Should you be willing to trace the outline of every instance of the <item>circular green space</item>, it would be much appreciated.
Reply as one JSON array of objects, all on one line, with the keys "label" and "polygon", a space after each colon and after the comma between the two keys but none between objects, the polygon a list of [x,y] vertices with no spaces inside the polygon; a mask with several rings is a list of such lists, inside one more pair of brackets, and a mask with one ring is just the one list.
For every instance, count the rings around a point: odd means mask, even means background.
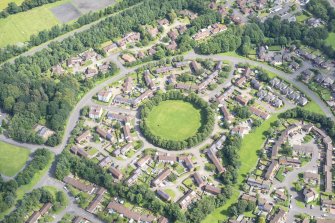
[{"label": "circular green space", "polygon": [[147,117],[147,125],[151,132],[153,134],[162,138],[162,139],[179,141],[184,140],[196,134],[198,130],[201,126],[201,111],[193,106],[191,103],[180,100],[168,100],[160,103],[151,110]]},{"label": "circular green space", "polygon": [[152,98],[143,104],[141,106],[140,111],[141,121],[139,126],[142,134],[148,141],[156,146],[169,150],[179,150],[192,147],[198,144],[207,138],[213,130],[215,120],[215,116],[213,111],[210,107],[208,103],[194,93],[192,93],[185,95],[179,91],[172,90],[162,94],[157,94]]}]

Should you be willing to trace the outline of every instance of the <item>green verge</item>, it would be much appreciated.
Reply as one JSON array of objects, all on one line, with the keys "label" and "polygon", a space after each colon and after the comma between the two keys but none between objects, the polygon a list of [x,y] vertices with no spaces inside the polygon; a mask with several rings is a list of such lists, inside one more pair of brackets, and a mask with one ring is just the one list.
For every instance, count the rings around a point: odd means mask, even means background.
[{"label": "green verge", "polygon": [[228,208],[238,200],[239,194],[239,187],[244,180],[246,175],[255,167],[258,159],[257,152],[261,148],[265,141],[264,133],[271,127],[271,123],[275,122],[278,118],[279,114],[275,114],[263,122],[261,126],[260,126],[254,131],[247,135],[243,137],[241,148],[239,153],[241,162],[241,166],[238,172],[238,176],[237,183],[234,188],[235,189],[231,198],[227,201],[225,205],[218,208],[212,213],[206,217],[203,223],[217,223],[220,221],[226,220],[228,217]]},{"label": "green verge", "polygon": [[316,102],[312,101],[310,101],[307,105],[302,108],[308,111],[324,115],[324,113],[320,107]]},{"label": "green verge", "polygon": [[334,50],[335,48],[335,33],[333,32],[329,33],[329,34],[326,40],[325,40],[327,45],[330,45]]},{"label": "green verge", "polygon": [[168,100],[162,102],[151,110],[147,118],[147,124],[153,134],[162,137],[163,139],[180,141],[188,138],[196,134],[201,125],[201,117],[200,110],[197,109],[190,103],[179,100]]},{"label": "green verge", "polygon": [[13,145],[2,142],[0,142],[0,173],[10,177],[14,176],[23,168],[27,161],[29,157],[30,151],[27,149],[21,147],[13,146]]}]

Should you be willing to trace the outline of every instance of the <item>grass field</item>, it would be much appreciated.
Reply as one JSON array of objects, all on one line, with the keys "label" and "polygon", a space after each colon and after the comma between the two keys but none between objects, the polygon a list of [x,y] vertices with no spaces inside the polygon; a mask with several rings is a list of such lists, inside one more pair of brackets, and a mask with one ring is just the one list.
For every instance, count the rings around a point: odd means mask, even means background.
[{"label": "grass field", "polygon": [[192,104],[182,101],[178,100],[169,100],[162,102],[157,106],[152,109],[147,118],[147,123],[150,130],[154,135],[159,136],[165,139],[178,141],[186,139],[191,136],[195,135],[197,131],[201,125],[201,117],[200,110],[196,109]]},{"label": "grass field", "polygon": [[21,5],[24,0],[0,0],[0,11],[1,11],[6,8],[7,8],[7,7],[10,2],[14,2],[18,5]]},{"label": "grass field", "polygon": [[258,157],[257,152],[262,146],[265,140],[264,133],[271,127],[271,123],[275,122],[278,118],[278,114],[275,114],[270,118],[262,123],[256,130],[245,136],[244,136],[239,154],[242,165],[238,173],[238,181],[236,187],[235,185],[235,190],[231,198],[227,202],[224,206],[217,208],[214,212],[207,216],[203,223],[217,223],[220,221],[226,220],[228,216],[228,209],[231,205],[237,201],[239,195],[238,190],[239,186],[243,181],[248,173],[256,166]]},{"label": "grass field", "polygon": [[26,149],[1,142],[0,143],[0,173],[5,175],[8,176],[13,176],[19,172],[23,167],[27,161],[29,157],[30,151]]},{"label": "grass field", "polygon": [[335,49],[335,33],[333,32],[331,33],[329,33],[329,35],[327,39],[326,38],[326,43],[331,46],[332,46],[333,49]]},{"label": "grass field", "polygon": [[14,44],[27,41],[32,34],[36,34],[40,31],[51,28],[51,27],[60,23],[50,10],[50,8],[60,5],[71,0],[63,0],[57,2],[45,5],[20,13],[8,16],[7,18],[0,20],[0,48],[9,44]]},{"label": "grass field", "polygon": [[324,113],[318,104],[315,103],[317,102],[311,101],[308,104],[302,108],[311,112],[314,112],[320,114],[324,114]]}]

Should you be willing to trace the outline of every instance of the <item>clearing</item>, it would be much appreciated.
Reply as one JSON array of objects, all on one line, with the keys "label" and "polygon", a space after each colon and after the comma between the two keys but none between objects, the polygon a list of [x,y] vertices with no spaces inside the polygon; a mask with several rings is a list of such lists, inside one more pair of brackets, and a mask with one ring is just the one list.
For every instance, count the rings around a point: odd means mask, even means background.
[{"label": "clearing", "polygon": [[201,125],[201,117],[200,110],[196,109],[192,104],[179,100],[170,100],[162,102],[157,106],[152,109],[146,120],[152,134],[162,137],[163,139],[179,141],[184,140],[196,134]]},{"label": "clearing", "polygon": [[331,33],[329,33],[329,35],[327,39],[326,40],[326,44],[330,45],[330,47],[331,45],[334,50],[335,48],[335,33],[333,32]]},{"label": "clearing", "polygon": [[21,147],[13,146],[13,145],[2,142],[0,142],[0,173],[10,177],[14,176],[23,168],[27,161],[29,157],[30,151],[27,149]]}]

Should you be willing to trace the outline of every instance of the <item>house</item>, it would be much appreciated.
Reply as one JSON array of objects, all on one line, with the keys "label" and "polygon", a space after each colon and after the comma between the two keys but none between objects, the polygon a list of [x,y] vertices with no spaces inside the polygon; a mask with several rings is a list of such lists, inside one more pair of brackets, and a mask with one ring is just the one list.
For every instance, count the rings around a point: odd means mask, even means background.
[{"label": "house", "polygon": [[107,117],[108,119],[112,120],[116,120],[120,122],[124,122],[126,125],[126,123],[128,120],[129,118],[130,120],[129,116],[124,115],[110,112],[108,112]]},{"label": "house", "polygon": [[253,88],[257,90],[260,90],[262,87],[260,83],[255,79],[252,79],[250,83]]},{"label": "house", "polygon": [[311,188],[307,188],[307,187],[303,190],[304,200],[307,204],[308,203],[313,201],[317,199],[318,197],[318,193],[314,190],[316,189]]},{"label": "house", "polygon": [[279,167],[278,161],[274,160],[272,160],[270,165],[267,170],[264,177],[266,180],[270,180],[268,179],[272,180],[274,178],[275,174]]},{"label": "house", "polygon": [[241,95],[237,95],[235,98],[235,100],[241,104],[242,106],[246,106],[248,104],[249,100]]},{"label": "house", "polygon": [[127,63],[131,63],[136,61],[136,59],[133,55],[129,54],[124,54],[120,57]]},{"label": "house", "polygon": [[190,171],[192,170],[194,166],[192,161],[190,157],[188,156],[182,156],[184,157],[180,157],[179,156],[178,161],[183,163],[186,168]]},{"label": "house", "polygon": [[279,211],[270,218],[272,219],[268,222],[271,223],[282,223],[286,222],[286,213],[283,209],[279,209]]},{"label": "house", "polygon": [[221,189],[211,185],[207,184],[204,189],[205,191],[214,195],[217,195],[221,193]]},{"label": "house", "polygon": [[92,60],[97,58],[98,54],[96,52],[92,51],[87,51],[83,53],[81,57],[82,57],[84,61],[87,61]]},{"label": "house", "polygon": [[304,81],[308,81],[311,80],[312,76],[313,78],[314,73],[310,70],[307,70],[303,71],[301,76]]},{"label": "house", "polygon": [[255,179],[251,177],[250,176],[247,180],[247,184],[251,186],[256,187],[262,189],[269,190],[271,185],[270,181],[267,180]]},{"label": "house", "polygon": [[241,197],[241,199],[247,201],[256,203],[257,202],[257,198],[254,196],[247,194],[243,194]]},{"label": "house", "polygon": [[144,73],[144,78],[147,85],[151,90],[154,90],[155,89],[155,85],[151,78],[150,77],[150,71],[148,70],[147,69]]},{"label": "house", "polygon": [[117,44],[113,43],[108,45],[104,47],[103,48],[104,52],[107,53],[111,52],[112,51],[117,48]]},{"label": "house", "polygon": [[220,109],[223,115],[225,120],[229,123],[230,123],[232,122],[234,118],[229,111],[225,105],[222,105]]},{"label": "house", "polygon": [[156,192],[159,197],[165,201],[170,201],[171,199],[170,195],[166,193],[162,190],[158,189]]},{"label": "house", "polygon": [[167,49],[172,51],[177,50],[178,45],[177,44],[175,41],[173,41],[166,47]]},{"label": "house", "polygon": [[82,58],[78,57],[72,57],[68,59],[67,62],[67,66],[70,67],[76,66],[81,64],[82,60]]},{"label": "house", "polygon": [[138,97],[137,98],[133,100],[132,105],[134,107],[138,106],[142,101],[153,96],[154,95],[154,91],[150,89],[148,90],[147,90]]},{"label": "house", "polygon": [[134,182],[135,184],[135,182],[140,175],[141,175],[142,171],[139,167],[138,169],[134,170],[136,171],[133,171],[132,175],[124,182],[128,185],[132,185]]},{"label": "house", "polygon": [[39,211],[35,211],[29,218],[26,222],[27,223],[37,223],[40,218],[41,217],[47,213],[48,213],[48,212],[52,206],[52,203],[48,202],[50,203],[45,203]]},{"label": "house", "polygon": [[205,184],[205,183],[198,172],[195,172],[193,175],[193,177],[195,181],[198,186],[198,187],[202,188]]},{"label": "house", "polygon": [[127,155],[125,154],[133,147],[131,143],[129,143],[127,144],[120,149],[120,153],[123,155]]},{"label": "house", "polygon": [[247,80],[245,76],[242,76],[242,77],[238,79],[235,81],[235,85],[239,87],[244,87],[242,86],[246,83],[246,79]]},{"label": "house", "polygon": [[219,174],[221,174],[225,172],[225,168],[222,165],[215,153],[212,149],[208,149],[207,151],[207,155],[211,161],[212,161],[216,168]]},{"label": "house", "polygon": [[112,176],[118,180],[121,180],[123,177],[123,175],[120,170],[119,170],[113,166],[111,166],[110,168],[109,166],[109,170],[108,168],[109,172],[113,175]]},{"label": "house", "polygon": [[303,97],[300,97],[298,100],[298,104],[302,106],[305,106],[308,102],[307,98]]},{"label": "house", "polygon": [[89,118],[94,119],[100,119],[102,115],[103,111],[102,107],[98,106],[91,106],[90,109],[89,114]]},{"label": "house", "polygon": [[105,167],[111,164],[112,162],[112,160],[110,156],[107,156],[105,157],[100,161],[98,165],[101,167]]},{"label": "house", "polygon": [[87,69],[86,67],[85,74],[85,78],[88,79],[92,78],[96,75],[98,74],[98,70],[97,69],[88,67]]},{"label": "house", "polygon": [[58,65],[53,66],[51,69],[52,73],[58,75],[60,75],[64,73],[65,71],[62,67],[62,66],[58,64]]},{"label": "house", "polygon": [[98,100],[104,102],[108,103],[110,100],[112,96],[112,92],[109,90],[103,90],[99,92],[98,95]]},{"label": "house", "polygon": [[109,66],[109,63],[106,62],[102,64],[97,66],[99,71],[99,72],[104,73],[108,72],[110,64]]},{"label": "house", "polygon": [[114,201],[113,201],[108,204],[107,208],[110,214],[117,212],[118,213],[122,216],[130,220],[130,222],[153,222],[157,220],[157,219],[155,216],[151,215],[140,214],[128,208],[121,204]]},{"label": "house", "polygon": [[109,132],[105,130],[99,126],[96,128],[96,131],[100,136],[101,137],[110,141],[111,141],[112,137],[112,134]]},{"label": "house", "polygon": [[168,163],[172,164],[178,161],[178,160],[177,156],[172,155],[168,154],[161,154],[157,156],[157,161],[159,162]]},{"label": "house", "polygon": [[264,46],[262,46],[258,48],[257,55],[259,60],[264,61],[268,61],[269,59],[266,49]]},{"label": "house", "polygon": [[46,140],[51,136],[55,134],[55,132],[44,126],[40,125],[36,125],[34,128],[34,130],[38,136],[39,136],[44,140]]},{"label": "house", "polygon": [[151,157],[150,155],[145,155],[136,162],[136,166],[140,167],[141,168],[145,166],[149,161],[150,163]]},{"label": "house", "polygon": [[181,208],[183,209],[187,209],[191,203],[195,200],[197,196],[195,191],[191,190],[189,190],[185,195],[180,198],[178,202]]},{"label": "house", "polygon": [[276,189],[274,193],[277,198],[283,201],[286,201],[287,200],[287,196],[286,195],[282,189]]},{"label": "house", "polygon": [[282,155],[279,159],[279,164],[282,165],[291,166],[300,167],[301,163],[299,159],[292,158],[283,156]]},{"label": "house", "polygon": [[87,211],[91,213],[95,213],[96,210],[99,205],[103,199],[104,193],[108,192],[107,191],[106,189],[101,187],[97,192],[95,198],[91,201],[89,205],[86,209]]},{"label": "house", "polygon": [[78,143],[81,143],[89,140],[91,136],[91,134],[90,130],[86,130],[86,131],[82,133],[82,134],[77,137],[76,137],[75,141]]},{"label": "house", "polygon": [[154,28],[150,28],[149,27],[148,32],[152,38],[154,38],[158,35],[159,31],[157,27],[152,27]]},{"label": "house", "polygon": [[123,128],[123,132],[125,139],[128,143],[132,142],[132,138],[129,125],[124,125]]},{"label": "house", "polygon": [[172,171],[168,168],[164,169],[152,182],[152,185],[157,187],[158,186],[170,175]]},{"label": "house", "polygon": [[169,20],[168,20],[165,18],[160,20],[159,19],[158,23],[160,26],[169,25]]},{"label": "house", "polygon": [[195,73],[197,73],[201,72],[201,65],[197,62],[193,60],[192,62],[191,60],[190,67]]},{"label": "house", "polygon": [[66,178],[65,176],[63,180],[64,182],[64,183],[68,184],[81,191],[86,192],[89,194],[92,194],[94,191],[95,189],[96,188],[90,185],[87,185],[78,180],[68,176],[66,176]]},{"label": "house", "polygon": [[187,27],[184,25],[179,25],[177,26],[176,27],[177,31],[178,29],[179,34],[182,34],[187,31]]},{"label": "house", "polygon": [[89,158],[89,154],[83,149],[76,145],[75,145],[70,148],[70,152],[72,152],[72,153],[81,157],[87,158],[88,156]]},{"label": "house", "polygon": [[265,120],[269,118],[270,116],[268,113],[261,110],[253,106],[249,108],[251,112],[252,113],[257,116]]},{"label": "house", "polygon": [[165,73],[167,73],[173,70],[174,70],[174,68],[170,66],[165,67],[157,68],[155,72],[158,74]]},{"label": "house", "polygon": [[247,134],[248,134],[249,130],[249,128],[242,126],[238,125],[240,126],[235,126],[231,131],[232,134],[236,134],[241,136],[242,137]]},{"label": "house", "polygon": [[137,58],[142,59],[147,55],[142,51],[141,51],[137,53],[136,56]]},{"label": "house", "polygon": [[133,81],[131,77],[129,76],[125,79],[123,89],[123,92],[128,94],[129,93],[133,90]]},{"label": "house", "polygon": [[180,68],[184,67],[189,66],[189,63],[191,62],[187,61],[183,61],[179,62],[175,62],[174,65],[176,68]]},{"label": "house", "polygon": [[167,33],[168,38],[169,36],[171,40],[174,41],[178,38],[179,34],[177,30],[173,29],[171,30]]}]

